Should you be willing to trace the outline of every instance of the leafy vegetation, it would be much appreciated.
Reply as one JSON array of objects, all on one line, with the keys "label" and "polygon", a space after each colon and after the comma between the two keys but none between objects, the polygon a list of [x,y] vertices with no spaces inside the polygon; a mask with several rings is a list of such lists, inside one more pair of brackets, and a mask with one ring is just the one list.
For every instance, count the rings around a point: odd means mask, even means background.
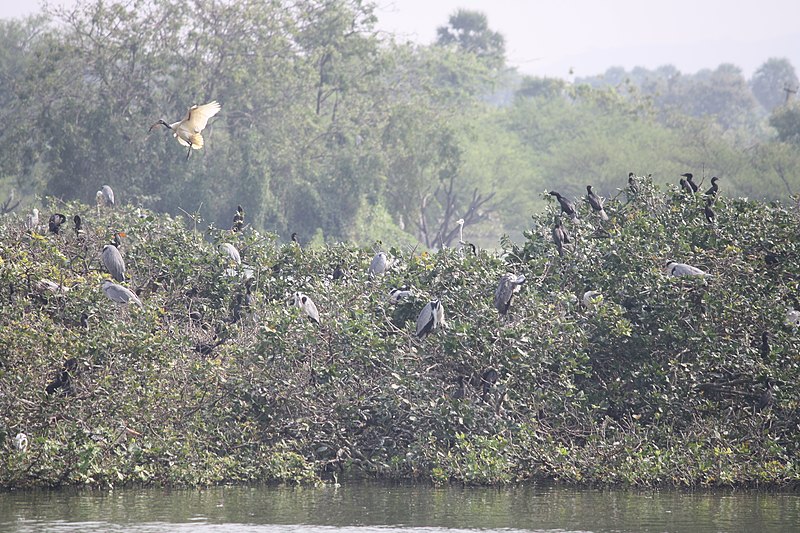
[{"label": "leafy vegetation", "polygon": [[[131,484],[194,485],[244,481],[313,482],[347,475],[486,484],[545,479],[594,484],[705,486],[797,485],[799,339],[796,324],[786,325],[786,312],[798,305],[798,212],[780,205],[721,196],[715,203],[716,224],[706,222],[702,200],[671,187],[662,193],[649,179],[638,177],[637,188],[605,202],[610,221],[603,222],[580,204],[578,222],[565,221],[572,238],[560,257],[549,235],[559,205],[549,199],[545,211],[530,218],[523,243],[504,240],[502,252],[449,247],[434,254],[407,246],[388,248],[395,262],[390,272],[371,281],[365,272],[376,250],[339,244],[300,247],[247,225],[241,233],[217,229],[199,217],[177,218],[121,206],[100,211],[80,203],[53,201],[41,213],[81,214],[85,232],[77,235],[69,222],[55,235],[40,227],[30,231],[13,215],[4,216],[0,229],[0,423],[0,484],[4,487]],[[118,230],[126,232],[121,248],[132,287],[144,302],[144,308],[121,306],[104,297],[99,252]],[[495,311],[492,298],[499,277],[508,270],[528,278],[505,318]],[[448,326],[419,341],[414,334],[418,311],[432,298],[442,299]],[[683,261],[705,269],[712,278],[674,278],[663,274],[665,260]],[[287,301],[298,290],[312,297],[320,311],[321,325],[314,324]],[[387,301],[390,287],[412,286],[413,296],[395,306]],[[217,249],[220,243],[232,243],[241,251],[242,265],[229,262]],[[27,450],[15,449],[14,436],[22,431],[29,438]],[[39,286],[47,278],[69,291]],[[336,265],[343,265],[344,279],[332,279]],[[586,290],[600,295],[581,304]]]},{"label": "leafy vegetation", "polygon": [[[0,22],[0,119],[0,200],[16,197],[0,207],[6,213],[46,195],[66,200],[90,201],[101,184],[109,183],[123,202],[174,215],[195,211],[219,227],[228,227],[236,205],[241,204],[255,229],[276,233],[285,241],[295,232],[301,242],[416,242],[434,249],[457,243],[456,221],[462,217],[475,242],[489,248],[505,233],[520,244],[529,213],[545,209],[540,192],[556,188],[569,195],[580,194],[590,182],[601,195],[612,196],[627,173],[654,169],[657,183],[675,183],[688,170],[699,178],[717,176],[728,195],[774,200],[798,193],[797,105],[790,97],[798,82],[794,68],[786,59],[768,58],[749,81],[734,64],[686,75],[668,64],[655,70],[610,68],[605,74],[568,82],[524,77],[505,65],[505,42],[482,13],[458,9],[438,29],[436,42],[426,46],[397,42],[376,31],[372,3],[359,0],[298,0],[293,2],[140,0],[135,2],[82,2],[71,8],[45,7],[41,16]],[[148,126],[158,119],[179,120],[191,104],[218,100],[223,108],[205,130],[206,146],[189,159],[163,129],[148,133]]]}]

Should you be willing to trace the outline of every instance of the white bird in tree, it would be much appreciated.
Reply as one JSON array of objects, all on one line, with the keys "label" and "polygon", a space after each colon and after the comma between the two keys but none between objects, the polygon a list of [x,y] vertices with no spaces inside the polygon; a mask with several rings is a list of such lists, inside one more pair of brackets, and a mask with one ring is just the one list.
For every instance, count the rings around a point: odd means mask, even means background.
[{"label": "white bird in tree", "polygon": [[232,244],[228,243],[223,243],[219,245],[219,249],[220,253],[226,256],[238,264],[241,264],[241,258],[239,253],[237,249]]},{"label": "white bird in tree", "polygon": [[462,218],[461,218],[456,221],[456,223],[459,227],[459,243],[463,245],[465,242],[463,238],[463,229],[465,222],[466,221]]},{"label": "white bird in tree", "polygon": [[295,292],[292,299],[292,305],[300,308],[314,323],[320,324],[321,322],[320,316],[317,308],[314,302],[306,295],[300,292]]},{"label": "white bird in tree", "polygon": [[28,439],[25,433],[19,432],[14,438],[14,445],[17,450],[24,453],[28,447]]},{"label": "white bird in tree", "polygon": [[713,276],[696,267],[687,264],[674,262],[675,261],[669,261],[666,265],[665,269],[667,274],[674,277],[683,276],[692,276],[711,277]]},{"label": "white bird in tree", "polygon": [[37,208],[33,208],[31,213],[28,216],[25,223],[26,229],[33,231],[38,227],[39,221],[39,212]]},{"label": "white bird in tree", "polygon": [[207,125],[209,119],[218,113],[222,106],[216,101],[211,102],[203,105],[194,105],[190,107],[185,118],[179,121],[170,124],[161,119],[155,123],[150,128],[150,132],[157,126],[161,125],[172,131],[173,135],[181,145],[190,148],[187,152],[187,160],[193,149],[201,149],[204,145],[204,140],[201,133]]},{"label": "white bird in tree", "polygon": [[425,305],[418,316],[416,324],[416,334],[418,338],[423,338],[435,330],[440,327],[446,327],[444,309],[439,299],[429,302]]},{"label": "white bird in tree", "polygon": [[121,285],[115,283],[107,279],[102,286],[102,290],[108,298],[117,303],[127,304],[133,302],[142,308],[143,305],[140,299],[129,289]]}]

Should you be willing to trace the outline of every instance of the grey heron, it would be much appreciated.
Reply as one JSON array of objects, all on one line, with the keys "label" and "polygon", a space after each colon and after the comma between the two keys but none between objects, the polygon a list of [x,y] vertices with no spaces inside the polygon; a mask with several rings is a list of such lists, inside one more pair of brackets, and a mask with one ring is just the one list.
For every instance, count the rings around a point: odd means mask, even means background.
[{"label": "grey heron", "polygon": [[386,253],[380,250],[373,258],[368,269],[368,275],[369,279],[373,279],[377,276],[382,275],[388,271],[390,267],[390,262]]},{"label": "grey heron", "polygon": [[50,292],[57,295],[63,295],[70,291],[68,287],[58,284],[48,279],[43,278],[36,282],[35,286],[38,291],[41,292],[49,291]]},{"label": "grey heron", "polygon": [[102,289],[105,295],[111,300],[117,303],[125,304],[134,303],[141,307],[143,307],[141,300],[129,289],[121,285],[115,283],[107,279],[102,285]]},{"label": "grey heron", "polygon": [[515,293],[519,292],[521,286],[525,281],[525,275],[518,276],[512,273],[506,273],[501,276],[494,296],[494,304],[501,315],[505,315],[508,311],[512,300]]},{"label": "grey heron", "polygon": [[608,220],[608,216],[604,210],[603,201],[600,197],[595,194],[591,185],[587,185],[587,199],[593,211],[600,216],[601,219],[605,221]]},{"label": "grey heron", "polygon": [[112,189],[109,185],[103,185],[100,191],[102,195],[105,206],[109,207],[113,207],[115,204],[115,198],[114,193]]},{"label": "grey heron", "polygon": [[399,288],[393,288],[390,290],[388,299],[390,304],[395,305],[399,304],[402,300],[410,298],[413,294],[410,288],[406,285]]},{"label": "grey heron", "polygon": [[421,339],[428,335],[440,327],[446,327],[444,312],[444,308],[439,299],[428,302],[419,313],[416,323],[416,336]]},{"label": "grey heron", "polygon": [[314,302],[306,295],[300,292],[295,292],[292,299],[292,305],[301,309],[314,323],[320,324],[321,322],[320,316],[317,308]]},{"label": "grey heron", "polygon": [[190,107],[185,117],[181,120],[170,124],[161,119],[149,127],[151,132],[154,128],[161,125],[172,131],[173,135],[181,145],[189,148],[185,159],[189,158],[192,149],[201,149],[204,145],[204,140],[201,133],[207,125],[209,119],[217,114],[221,110],[221,106],[217,101],[213,101],[203,105],[194,105]]},{"label": "grey heron", "polygon": [[578,218],[574,203],[569,200],[556,191],[550,191],[549,194],[555,196],[559,203],[561,208],[561,211],[571,218],[573,220],[577,220]]},{"label": "grey heron", "polygon": [[103,265],[116,281],[125,281],[125,271],[126,269],[124,261],[118,248],[121,242],[119,237],[123,237],[126,235],[121,232],[117,232],[114,236],[113,242],[104,246],[102,252],[101,257]]},{"label": "grey heron", "polygon": [[220,253],[236,263],[241,265],[241,258],[239,252],[236,247],[229,243],[221,243],[218,248]]},{"label": "grey heron", "polygon": [[665,270],[667,274],[674,277],[687,276],[713,277],[712,275],[707,273],[699,268],[684,263],[680,263],[672,261],[668,261],[665,267]]}]

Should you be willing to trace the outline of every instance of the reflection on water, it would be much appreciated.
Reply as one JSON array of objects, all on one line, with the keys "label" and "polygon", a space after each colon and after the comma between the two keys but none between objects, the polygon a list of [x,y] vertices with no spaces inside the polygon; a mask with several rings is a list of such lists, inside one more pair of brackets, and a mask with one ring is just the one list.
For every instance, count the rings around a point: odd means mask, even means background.
[{"label": "reflection on water", "polygon": [[178,490],[50,491],[0,493],[0,531],[124,531],[147,532],[189,531],[246,533],[287,531],[320,532],[454,532],[471,530],[580,531],[602,532],[635,531],[709,532],[716,531],[796,531],[800,526],[800,495],[746,492],[722,493],[641,492],[590,490],[534,486],[495,489],[383,484],[357,482],[339,487],[223,487],[199,490]]}]

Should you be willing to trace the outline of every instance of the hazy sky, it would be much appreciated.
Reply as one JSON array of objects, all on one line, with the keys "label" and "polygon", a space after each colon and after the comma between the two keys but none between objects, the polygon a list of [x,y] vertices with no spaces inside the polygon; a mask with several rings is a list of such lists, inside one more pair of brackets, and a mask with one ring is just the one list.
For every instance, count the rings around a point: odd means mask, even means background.
[{"label": "hazy sky", "polygon": [[[398,39],[428,44],[435,40],[436,27],[446,24],[450,14],[459,8],[482,11],[487,15],[490,27],[506,37],[508,62],[527,74],[569,78],[570,67],[578,77],[603,73],[609,66],[621,66],[629,69],[637,65],[651,68],[670,63],[686,74],[728,62],[740,66],[747,77],[769,57],[786,57],[800,71],[800,0],[669,0],[658,2],[638,0],[377,0],[379,29],[394,33]],[[38,10],[39,3],[21,0],[0,0],[0,17],[20,16]],[[66,0],[50,0],[55,4]]]}]

